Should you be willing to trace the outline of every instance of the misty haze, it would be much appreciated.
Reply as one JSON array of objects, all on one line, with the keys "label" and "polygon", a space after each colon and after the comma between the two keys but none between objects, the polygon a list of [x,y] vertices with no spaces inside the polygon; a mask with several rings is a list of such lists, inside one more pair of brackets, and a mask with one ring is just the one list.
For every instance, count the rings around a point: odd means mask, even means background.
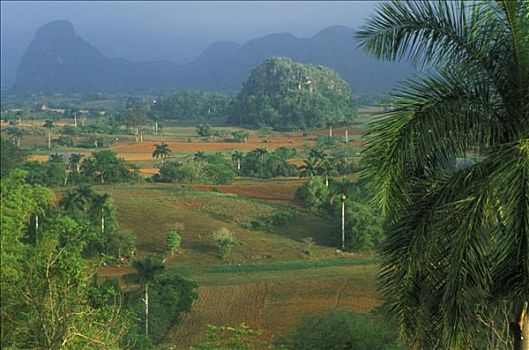
[{"label": "misty haze", "polygon": [[1,1],[0,211],[1,221],[1,349],[258,350],[262,349],[309,350],[505,349],[529,350],[529,6],[526,0],[398,1],[97,1]]}]

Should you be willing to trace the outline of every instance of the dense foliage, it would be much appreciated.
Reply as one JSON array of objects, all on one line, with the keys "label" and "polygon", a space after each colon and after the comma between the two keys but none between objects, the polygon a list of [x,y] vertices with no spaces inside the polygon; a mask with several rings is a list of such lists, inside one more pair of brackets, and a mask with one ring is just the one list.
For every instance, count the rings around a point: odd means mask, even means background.
[{"label": "dense foliage", "polygon": [[[148,336],[152,343],[159,343],[163,341],[168,332],[180,319],[183,314],[190,311],[194,300],[198,297],[196,283],[187,280],[172,272],[165,272],[153,276],[152,282],[149,287],[149,312],[152,316],[149,319],[149,332]],[[126,308],[133,311],[140,327],[144,324],[144,305],[142,293],[132,293],[127,296],[125,303]]]},{"label": "dense foliage", "polygon": [[[1,209],[2,243],[0,247],[2,259],[1,300],[1,320],[2,324],[1,343],[2,348],[29,348],[98,349],[102,347],[110,349],[119,348],[122,337],[127,328],[127,319],[123,313],[119,313],[117,305],[107,304],[97,307],[90,303],[92,290],[90,287],[94,271],[92,263],[84,258],[88,238],[93,229],[75,221],[63,212],[54,208],[52,201],[53,196],[52,192],[39,186],[28,185],[24,178],[24,172],[17,170],[1,180]],[[36,215],[46,218],[37,227],[34,219]],[[34,229],[32,238],[30,229]]]},{"label": "dense foliage", "polygon": [[[268,179],[283,176],[297,176],[298,172],[296,167],[287,161],[297,152],[293,148],[281,147],[272,152],[271,152],[264,148],[257,148],[243,155],[240,160],[240,169],[239,173],[244,176]],[[234,160],[238,162],[236,157]]]},{"label": "dense foliage", "polygon": [[315,349],[326,350],[340,350],[344,349],[367,350],[394,350],[403,349],[397,344],[396,334],[390,322],[382,317],[354,313],[345,309],[335,309],[314,316],[306,317],[294,328],[285,336],[279,342],[284,349],[299,350],[311,350]]},{"label": "dense foliage", "polygon": [[19,166],[28,172],[28,181],[33,184],[38,184],[48,186],[64,186],[70,184],[97,183],[135,182],[140,180],[139,173],[137,167],[118,157],[116,152],[110,150],[94,151],[90,157],[85,157],[75,153],[67,154],[67,161],[62,154],[52,154],[47,162],[28,161]]},{"label": "dense foliage", "polygon": [[165,119],[192,120],[200,120],[223,117],[227,117],[227,108],[232,97],[224,94],[200,91],[194,91],[186,90],[159,98],[151,107],[149,115],[151,118],[160,120]]},{"label": "dense foliage", "polygon": [[[419,65],[429,67],[426,72],[406,82],[396,94],[395,110],[372,124],[367,135],[365,176],[370,179],[377,203],[386,215],[389,226],[382,273],[383,295],[399,321],[401,335],[416,348],[468,349],[475,348],[529,349],[529,9],[527,0],[501,1],[421,2],[396,1],[384,3],[358,34],[361,44],[369,52],[383,59],[396,60],[407,57]],[[457,157],[465,158],[468,151],[477,157],[475,163],[457,167]],[[503,342],[501,334],[511,329],[511,342]],[[511,317],[495,317],[496,311],[505,315],[510,313]]]},{"label": "dense foliage", "polygon": [[356,112],[349,85],[327,67],[297,63],[287,58],[272,58],[265,61],[253,70],[232,102],[229,120],[232,124],[259,126],[268,126],[278,129],[305,129],[350,122]]},{"label": "dense foliage", "polygon": [[295,194],[295,199],[315,211],[323,215],[331,218],[335,224],[334,232],[332,238],[332,243],[337,244],[341,238],[341,220],[342,196],[345,195],[344,207],[345,227],[345,248],[351,250],[373,250],[381,245],[385,238],[383,220],[380,211],[369,205],[370,199],[365,185],[361,182],[344,179],[340,181],[329,180],[328,187],[322,177],[313,177],[299,188]]},{"label": "dense foliage", "polygon": [[12,170],[18,167],[21,163],[25,161],[28,152],[21,150],[12,142],[2,137],[0,140],[0,153],[1,175],[2,177],[9,174]]},{"label": "dense foliage", "polygon": [[217,184],[228,184],[232,183],[236,174],[232,163],[220,153],[214,153],[208,154],[201,152],[197,152],[192,159],[184,159],[180,161],[172,162],[166,162],[160,166],[159,173],[153,176],[152,180],[156,182],[181,182],[194,183]]}]

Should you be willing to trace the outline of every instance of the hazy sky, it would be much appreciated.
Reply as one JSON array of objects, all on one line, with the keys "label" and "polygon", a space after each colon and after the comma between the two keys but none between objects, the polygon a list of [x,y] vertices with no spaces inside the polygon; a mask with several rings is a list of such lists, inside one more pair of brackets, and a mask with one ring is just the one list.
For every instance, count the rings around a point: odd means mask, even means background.
[{"label": "hazy sky", "polygon": [[241,43],[253,38],[276,32],[289,32],[300,37],[311,36],[326,26],[338,24],[356,28],[376,6],[376,2],[360,1],[356,2],[332,1],[311,2],[253,1],[209,1],[165,2],[147,1],[143,2],[131,1],[72,2],[62,1],[5,1],[1,0],[1,47],[2,83],[10,83],[13,79],[20,57],[40,26],[52,20],[63,19],[72,22],[78,34],[101,50],[103,54],[112,57],[122,57],[135,61],[167,59],[181,63],[188,62],[194,58],[212,42],[220,40],[229,40]]}]

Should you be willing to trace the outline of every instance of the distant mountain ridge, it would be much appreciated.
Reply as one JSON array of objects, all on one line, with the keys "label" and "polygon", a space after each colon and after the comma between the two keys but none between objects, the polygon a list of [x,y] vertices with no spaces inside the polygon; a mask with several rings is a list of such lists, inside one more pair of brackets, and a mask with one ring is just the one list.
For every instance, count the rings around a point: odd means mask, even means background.
[{"label": "distant mountain ridge", "polygon": [[298,38],[288,33],[275,33],[251,40],[243,44],[228,41],[214,42],[193,61],[187,64],[180,65],[167,61],[141,62],[134,63],[122,58],[107,58],[95,47],[76,34],[73,26],[69,21],[59,20],[44,25],[38,31],[22,57],[11,92],[17,93],[52,92],[127,91],[150,90],[161,91],[168,90],[195,89],[219,91],[237,90],[253,68],[269,57],[284,56],[300,62],[324,65],[330,67],[343,77],[351,86],[353,92],[379,92],[388,90],[411,73],[412,69],[407,64],[382,62],[368,56],[359,49],[353,39],[354,29],[342,26],[334,26],[326,28],[310,38]]}]

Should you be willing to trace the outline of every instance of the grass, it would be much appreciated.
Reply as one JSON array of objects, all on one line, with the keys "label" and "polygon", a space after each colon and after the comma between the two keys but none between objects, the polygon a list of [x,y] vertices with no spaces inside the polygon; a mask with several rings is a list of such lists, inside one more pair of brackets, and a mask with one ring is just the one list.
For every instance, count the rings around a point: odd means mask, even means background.
[{"label": "grass", "polygon": [[184,275],[202,275],[207,274],[211,275],[218,274],[243,273],[268,272],[282,272],[298,270],[302,270],[326,268],[334,267],[349,266],[375,265],[379,263],[379,259],[372,258],[335,258],[316,260],[305,260],[281,262],[263,263],[248,263],[232,265],[223,264],[211,265],[206,267],[200,268],[188,266],[181,266],[170,268],[170,271],[178,272]]}]

